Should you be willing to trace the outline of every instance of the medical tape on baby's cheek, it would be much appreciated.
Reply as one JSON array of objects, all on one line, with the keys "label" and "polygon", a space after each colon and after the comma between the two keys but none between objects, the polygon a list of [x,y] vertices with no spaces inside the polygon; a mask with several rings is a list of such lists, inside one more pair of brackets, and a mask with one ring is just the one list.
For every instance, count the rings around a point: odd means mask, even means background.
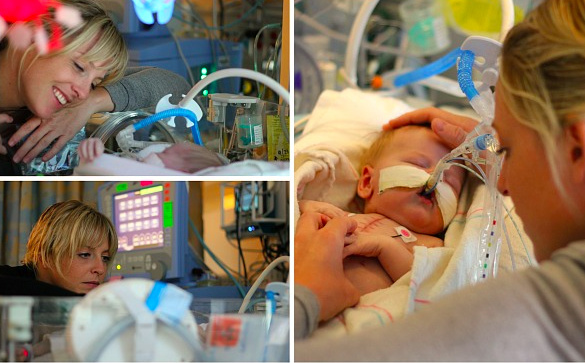
[{"label": "medical tape on baby's cheek", "polygon": [[385,168],[380,170],[379,185],[379,193],[381,194],[384,190],[396,187],[414,188],[423,186],[431,175],[421,169],[412,166],[404,165],[398,165]]},{"label": "medical tape on baby's cheek", "polygon": [[[387,189],[398,187],[415,188],[424,186],[430,177],[430,174],[419,168],[407,165],[397,165],[380,170],[379,185],[379,192],[380,194]],[[451,187],[441,179],[438,184],[435,190],[435,194],[438,206],[441,212],[445,228],[450,222],[455,215],[457,204],[457,198]]]},{"label": "medical tape on baby's cheek", "polygon": [[448,225],[456,214],[457,202],[457,197],[454,192],[452,188],[447,184],[441,180],[437,185],[435,192],[436,197],[438,205],[440,209],[443,219],[445,228]]}]

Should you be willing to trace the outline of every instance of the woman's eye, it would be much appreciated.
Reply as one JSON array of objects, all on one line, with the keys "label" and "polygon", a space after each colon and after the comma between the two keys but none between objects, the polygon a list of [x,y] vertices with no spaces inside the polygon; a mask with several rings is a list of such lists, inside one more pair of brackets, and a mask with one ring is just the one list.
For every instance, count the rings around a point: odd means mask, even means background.
[{"label": "woman's eye", "polygon": [[76,69],[80,71],[80,72],[84,72],[84,68],[78,63],[77,62],[73,62]]},{"label": "woman's eye", "polygon": [[89,253],[79,253],[78,256],[82,258],[89,258],[91,254]]},{"label": "woman's eye", "polygon": [[102,261],[107,263],[108,262],[112,259],[111,258],[110,256],[102,256]]},{"label": "woman's eye", "polygon": [[508,149],[503,147],[499,147],[495,152],[495,154],[499,156],[502,155],[507,156],[509,153]]}]

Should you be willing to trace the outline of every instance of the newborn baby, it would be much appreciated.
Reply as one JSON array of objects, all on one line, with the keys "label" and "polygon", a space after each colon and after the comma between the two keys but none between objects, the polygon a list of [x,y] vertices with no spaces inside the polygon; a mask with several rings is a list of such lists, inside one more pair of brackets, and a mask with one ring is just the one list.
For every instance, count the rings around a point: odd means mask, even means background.
[{"label": "newborn baby", "polygon": [[[190,142],[184,142],[176,144],[159,144],[150,146],[141,151],[138,155],[140,160],[145,163],[188,173],[193,173],[209,167],[222,166],[224,163],[217,154],[203,147]],[[80,164],[89,163],[104,153],[104,146],[100,139],[96,138],[89,138],[82,141],[78,148],[78,153],[80,160]]]}]

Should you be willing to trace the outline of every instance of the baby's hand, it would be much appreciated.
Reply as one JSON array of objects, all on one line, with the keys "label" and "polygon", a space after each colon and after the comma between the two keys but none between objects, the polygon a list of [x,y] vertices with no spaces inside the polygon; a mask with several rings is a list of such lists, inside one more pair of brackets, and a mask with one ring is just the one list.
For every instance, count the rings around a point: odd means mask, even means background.
[{"label": "baby's hand", "polygon": [[331,204],[325,202],[305,200],[301,200],[299,203],[299,209],[301,214],[308,212],[314,212],[323,214],[330,218],[342,217],[347,215],[348,213],[337,207]]},{"label": "baby's hand", "polygon": [[391,243],[392,238],[385,235],[362,233],[353,233],[345,238],[345,246],[343,252],[343,258],[352,255],[357,255],[367,257],[378,257],[386,244]]},{"label": "baby's hand", "polygon": [[101,140],[97,138],[89,138],[82,141],[79,145],[78,149],[78,153],[80,160],[80,164],[87,163],[91,162],[103,154],[104,150],[104,146]]}]

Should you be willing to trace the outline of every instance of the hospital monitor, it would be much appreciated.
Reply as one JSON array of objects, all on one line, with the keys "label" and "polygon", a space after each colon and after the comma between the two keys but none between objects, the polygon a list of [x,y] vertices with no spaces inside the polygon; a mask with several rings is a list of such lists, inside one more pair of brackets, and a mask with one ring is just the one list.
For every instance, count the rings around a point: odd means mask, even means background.
[{"label": "hospital monitor", "polygon": [[188,196],[186,184],[182,182],[125,181],[127,182],[110,182],[101,187],[98,192],[98,209],[112,220],[118,235],[118,251],[110,269],[110,276],[137,277],[144,277],[158,280],[187,282],[195,264],[189,257],[190,248],[187,241],[188,215]]}]

